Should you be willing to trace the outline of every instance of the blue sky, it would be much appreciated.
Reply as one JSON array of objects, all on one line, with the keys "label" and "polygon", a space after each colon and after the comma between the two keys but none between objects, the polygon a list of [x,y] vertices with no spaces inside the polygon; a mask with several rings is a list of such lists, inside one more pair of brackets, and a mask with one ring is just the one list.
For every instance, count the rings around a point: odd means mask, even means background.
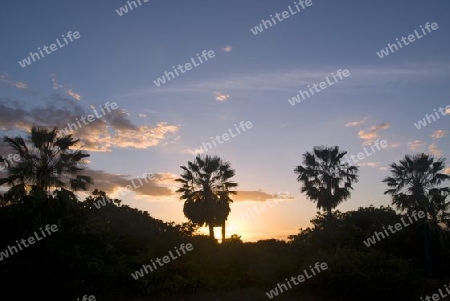
[{"label": "blue sky", "polygon": [[[21,134],[31,125],[64,125],[92,112],[91,107],[103,106],[107,102],[117,102],[118,110],[77,130],[73,135],[80,137],[91,155],[89,168],[96,181],[95,185],[113,194],[131,178],[136,178],[146,172],[158,174],[157,181],[138,192],[124,195],[124,203],[147,211],[156,218],[180,222],[185,220],[173,180],[181,173],[179,166],[194,158],[192,152],[212,136],[221,135],[242,121],[250,121],[253,127],[207,152],[231,162],[235,170],[240,193],[232,207],[227,234],[239,233],[246,241],[272,237],[283,239],[309,224],[316,211],[315,205],[300,194],[293,169],[302,162],[302,154],[317,145],[337,146],[353,155],[363,151],[364,144],[378,139],[387,141],[388,146],[361,161],[360,178],[351,199],[338,207],[342,212],[362,206],[389,204],[389,199],[382,194],[386,187],[380,182],[387,174],[386,166],[406,155],[422,151],[449,158],[449,116],[444,116],[419,130],[413,125],[436,109],[450,105],[449,95],[450,63],[448,52],[450,37],[449,3],[442,1],[389,1],[367,2],[348,0],[337,2],[312,1],[312,5],[256,35],[249,30],[273,15],[294,6],[294,1],[264,1],[253,2],[231,1],[149,1],[120,16],[116,12],[126,1],[115,0],[96,3],[85,1],[48,1],[44,2],[18,1],[3,4],[0,13],[2,50],[0,57],[0,127],[3,136]],[[152,82],[176,65],[188,63],[204,50],[213,50],[216,56],[159,87]],[[339,69],[349,69],[350,76],[293,106],[287,101],[308,86],[324,81]],[[436,22],[440,28],[381,59],[376,53],[397,39],[412,34],[428,22]],[[39,48],[54,43],[69,31],[81,33],[79,38],[23,68],[17,63]],[[237,221],[239,215],[279,192],[288,192],[292,197],[246,222]],[[9,154],[3,145],[0,152]]]}]

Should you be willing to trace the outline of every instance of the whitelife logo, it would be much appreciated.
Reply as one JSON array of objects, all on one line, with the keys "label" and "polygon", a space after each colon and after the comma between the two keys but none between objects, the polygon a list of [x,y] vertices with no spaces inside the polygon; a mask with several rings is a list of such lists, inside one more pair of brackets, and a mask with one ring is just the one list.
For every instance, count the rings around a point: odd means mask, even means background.
[{"label": "whitelife logo", "polygon": [[[356,156],[358,159],[359,160],[355,159],[355,155],[351,154],[349,157],[353,160],[353,163],[357,163],[358,161],[363,160],[366,156],[370,156],[375,153],[376,153],[376,151],[370,142],[369,145],[372,151],[372,153],[368,152],[365,146],[363,149],[365,153],[365,154],[365,156],[363,152],[359,152]],[[379,152],[381,150],[380,145],[382,148],[386,148],[388,145],[388,144],[386,140],[381,140],[381,143],[378,139],[374,142],[374,146],[378,149]],[[347,155],[344,155],[344,159],[345,159],[348,161],[349,165],[352,165]]]},{"label": "whitelife logo", "polygon": [[[38,50],[41,55],[40,57],[38,53],[34,53],[30,52],[30,55],[26,58],[21,61],[18,62],[21,67],[24,68],[32,63],[31,58],[35,63],[37,56],[37,60],[44,57],[43,49],[47,53],[45,54],[50,54],[63,47],[69,44],[69,43],[64,35],[62,35],[63,38],[66,44],[61,44],[58,37],[56,40],[59,47],[59,49],[56,44],[51,44],[48,48],[45,44],[42,50],[38,46]],[[74,38],[75,39],[79,39],[81,37],[79,32],[77,31],[76,31],[72,34],[71,30],[67,33],[67,37],[72,43]],[[48,50],[50,47],[50,51]]]},{"label": "whitelife logo", "polygon": [[[301,11],[299,4],[302,8],[302,10],[312,5],[312,0],[307,0],[305,1],[301,0],[297,2],[294,2],[296,9],[297,7],[297,12],[294,11],[291,7],[292,6],[288,6],[289,10],[290,11],[284,11],[280,14],[281,13],[276,13],[275,16],[278,20],[280,22],[296,14]],[[270,16],[272,22],[269,21],[271,20],[260,20],[263,22],[259,24],[261,25],[255,26],[256,27],[250,29],[253,34],[256,35],[259,33],[262,33],[264,29],[269,29],[268,24],[271,28],[273,26],[272,23],[275,25],[277,24],[273,16],[271,14]],[[281,19],[280,17],[281,14]],[[264,28],[263,27],[264,24]]]},{"label": "whitelife logo", "polygon": [[[338,73],[335,75],[333,72],[331,73],[333,76],[335,82],[331,82],[328,77],[327,75],[326,79],[327,83],[326,82],[322,82],[318,85],[314,83],[311,89],[310,85],[308,85],[309,90],[311,94],[311,96],[314,95],[314,91],[312,89],[313,87],[316,92],[320,92],[325,89],[329,86],[331,86],[338,82],[338,80],[335,76],[337,75],[340,79],[342,82],[343,78],[342,76],[347,77],[351,76],[350,75],[350,71],[346,69],[342,71],[342,75],[341,73],[341,69],[340,69],[335,73]],[[300,103],[303,98],[304,101],[306,97],[309,98],[310,96],[308,92],[309,91],[305,91],[299,90],[299,94],[290,99],[288,99],[288,101],[293,107],[296,103]],[[299,99],[301,95],[302,99]],[[317,88],[320,87],[320,89]]]},{"label": "whitelife logo", "polygon": [[[134,189],[136,189],[143,186],[144,185],[141,180],[142,179],[148,184],[148,180],[155,180],[156,178],[155,174],[152,174],[144,173],[142,177],[142,178],[135,178],[130,180],[133,185]],[[99,209],[104,206],[108,203],[112,203],[112,202],[108,197],[102,196],[102,198],[95,202],[94,201],[94,206],[98,209]],[[123,197],[125,195],[129,192],[133,191],[133,189],[130,185],[126,185],[125,189],[120,191],[121,196]],[[140,185],[136,185],[133,181],[137,179],[139,181]]]},{"label": "whitelife logo", "polygon": [[446,284],[444,285],[446,292],[449,294],[445,294],[443,291],[443,288],[439,288],[438,291],[439,294],[436,293],[431,296],[428,295],[424,297],[420,297],[420,301],[437,301],[441,300],[446,297],[449,296],[450,292],[450,287]]},{"label": "whitelife logo", "polygon": [[[375,235],[362,242],[367,246],[368,248],[372,245],[376,244],[376,242],[389,236],[389,233],[385,227],[383,225],[384,232],[376,232],[375,230]],[[403,229],[402,224],[405,228],[414,222],[408,214],[408,219],[410,222],[409,224],[404,221],[404,217],[400,218],[402,223],[397,223],[393,226],[389,224],[388,228],[392,235],[393,234]],[[413,210],[412,215],[414,217],[414,221],[418,221],[419,218],[424,218],[426,215],[424,211],[419,211],[417,214],[415,210],[414,212]]]},{"label": "whitelife logo", "polygon": [[[381,50],[379,51],[381,52],[376,52],[380,59],[384,58],[384,57],[389,55],[389,54],[399,50],[399,49],[395,43],[393,44],[388,43],[386,48]],[[414,30],[415,35],[413,34],[408,35],[408,39],[409,43],[406,41],[406,37],[402,36],[401,40],[405,46],[408,45],[416,40],[416,36],[418,40],[419,39],[423,37],[423,36],[418,33],[417,30]],[[431,25],[429,21],[425,25],[426,30],[427,28],[428,33],[431,33],[430,26],[432,30],[436,30],[439,28],[437,23],[435,22],[434,21]],[[420,27],[425,37],[427,34],[424,28],[423,28],[421,24]],[[400,42],[398,38],[396,38],[397,43],[400,48],[402,48],[402,44]]]},{"label": "whitelife logo", "polygon": [[[283,292],[284,290],[288,290],[287,284],[291,289],[292,287],[290,282],[291,280],[294,285],[297,285],[302,282],[303,282],[307,279],[309,279],[316,275],[315,269],[318,273],[327,269],[328,269],[328,265],[324,262],[319,264],[319,262],[315,262],[314,268],[311,266],[309,266],[312,275],[309,275],[307,271],[306,270],[302,271],[305,273],[299,275],[296,277],[291,277],[288,281],[288,278],[284,279],[286,280],[286,284],[282,284],[278,283],[276,287],[268,292],[266,292],[266,295],[271,299],[277,296]],[[279,292],[278,291],[279,288]]]},{"label": "whitelife logo", "polygon": [[47,225],[44,227],[45,229],[40,228],[40,231],[43,237],[39,237],[38,233],[34,231],[34,236],[29,237],[27,240],[23,239],[20,242],[16,240],[17,245],[15,246],[10,246],[8,245],[6,250],[0,252],[0,261],[4,261],[2,260],[19,252],[18,251],[22,250],[22,246],[25,248],[30,246],[36,242],[41,240],[46,237],[47,237],[46,233],[43,231],[45,230],[46,231],[48,235],[50,235],[55,232],[59,230],[56,224],[52,224],[54,225]]},{"label": "whitelife logo", "polygon": [[[81,301],[96,301],[96,299],[94,295],[90,295],[89,297],[86,295],[84,295]],[[77,298],[78,301],[81,299]]]},{"label": "whitelife logo", "polygon": [[19,154],[8,154],[8,156],[3,158],[0,155],[0,163],[4,163],[2,164],[0,164],[0,171],[4,170],[13,162],[20,162],[21,157],[20,156]]},{"label": "whitelife logo", "polygon": [[[228,133],[224,133],[220,136],[218,135],[217,134],[215,138],[211,137],[210,138],[215,147],[217,147],[216,142],[216,141],[221,144],[229,140],[231,135],[231,139],[232,138],[235,137],[239,134],[241,133],[237,125],[235,124],[234,124],[237,134],[233,135],[233,131],[229,127],[228,131],[230,134],[230,135],[228,135]],[[193,153],[201,152],[199,153],[208,152],[208,146],[210,150],[214,147],[208,142],[204,142],[201,144],[203,145],[198,148],[194,150],[197,151]],[[251,129],[253,126],[252,122],[248,121],[247,122],[243,121],[241,121],[239,125],[244,133],[247,129]],[[223,141],[219,139],[222,137]]]},{"label": "whitelife logo", "polygon": [[[143,268],[142,268],[134,273],[130,275],[136,280],[145,275],[149,273],[149,269],[151,273],[152,272],[157,269],[157,267],[155,263],[152,259],[151,262],[153,266],[149,265],[143,265]],[[162,260],[159,256],[155,261],[157,262],[160,267],[161,267],[165,264],[169,263],[171,261],[170,257],[171,258],[174,260],[181,256],[180,252],[177,247],[173,247],[178,255],[178,257],[173,255],[172,251],[169,251],[169,252],[170,258],[169,259],[169,256],[163,256]],[[193,247],[191,243],[186,244],[186,247],[183,242],[179,247],[183,253],[184,254],[186,254],[186,251],[192,251]],[[163,262],[165,263],[161,263],[161,259]]]},{"label": "whitelife logo", "polygon": [[[174,73],[170,71],[168,72],[166,71],[164,75],[156,80],[153,81],[156,86],[159,87],[163,84],[165,84],[167,79],[167,82],[171,80],[170,76],[172,76],[172,79],[176,79]],[[184,69],[183,71],[183,65],[179,64],[178,67],[172,66],[174,72],[175,72],[176,76],[180,75],[177,70],[178,69],[181,73],[185,73],[190,70],[192,69],[192,64],[188,62],[184,64],[185,71]],[[204,50],[201,56],[205,59],[203,60],[208,61],[208,57],[212,59],[216,56],[213,50],[211,50],[206,53],[206,50]],[[200,66],[203,62],[203,61],[198,53],[197,52],[197,57],[200,63],[198,64],[197,65],[194,59],[195,58],[191,58],[191,61],[194,66],[195,67]]]},{"label": "whitelife logo", "polygon": [[[118,9],[116,11],[119,16],[121,16],[126,13],[128,13],[128,9],[127,5],[123,5],[125,6],[121,7]],[[136,9],[138,7],[135,1],[127,1],[128,6],[129,6],[131,12],[133,10],[132,3]],[[141,6],[143,4],[138,0],[136,1],[140,4],[138,5]],[[145,3],[149,1],[150,0],[141,0]]]},{"label": "whitelife logo", "polygon": [[[88,125],[90,123],[94,122],[95,120],[100,118],[106,116],[106,112],[105,112],[104,108],[110,113],[112,108],[112,110],[116,110],[118,107],[117,103],[113,102],[112,103],[106,102],[103,109],[103,106],[99,106],[103,115],[99,115],[97,111],[93,109],[95,116],[93,114],[89,114],[85,116],[80,117],[80,118],[84,125]],[[77,119],[79,118],[75,118],[78,125],[78,128],[75,123],[67,123],[67,127],[63,128],[65,129],[60,129],[59,132],[62,135],[68,135],[72,133],[82,127],[80,120]]]},{"label": "whitelife logo", "polygon": [[[436,121],[436,119],[437,117],[437,119],[441,119],[437,111],[436,113],[436,109],[434,109],[434,113],[436,117],[435,119],[435,117],[431,114],[432,115],[425,114],[425,118],[421,120],[418,120],[418,122],[413,124],[415,125],[417,129],[421,129],[421,128],[426,126],[432,122]],[[444,116],[448,114],[450,114],[450,105],[448,105],[444,108],[440,107],[439,110],[443,117]],[[428,120],[428,124],[427,122]]]}]

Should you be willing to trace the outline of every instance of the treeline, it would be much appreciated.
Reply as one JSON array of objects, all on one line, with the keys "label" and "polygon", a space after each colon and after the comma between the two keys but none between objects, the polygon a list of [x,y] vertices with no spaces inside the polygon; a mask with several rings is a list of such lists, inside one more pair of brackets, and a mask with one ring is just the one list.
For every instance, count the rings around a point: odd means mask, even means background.
[{"label": "treeline", "polygon": [[[17,299],[30,299],[38,296],[53,300],[76,299],[84,295],[95,296],[97,300],[265,300],[275,298],[279,300],[413,300],[434,294],[450,281],[450,203],[448,199],[450,188],[442,185],[450,178],[445,172],[445,160],[425,154],[407,155],[400,161],[389,166],[389,175],[381,181],[387,185],[384,194],[391,195],[393,207],[369,207],[343,213],[336,210],[339,204],[350,198],[354,183],[358,182],[358,167],[350,164],[339,147],[314,147],[312,151],[303,154],[303,162],[293,170],[304,194],[322,210],[311,222],[313,226],[289,237],[287,241],[267,240],[244,244],[236,233],[226,240],[225,227],[237,185],[232,179],[236,173],[229,163],[216,156],[198,156],[181,169],[178,192],[184,204],[183,212],[190,222],[179,224],[155,219],[148,213],[122,205],[120,199],[112,199],[102,191],[95,190],[84,200],[79,200],[75,191],[86,191],[95,181],[82,173],[84,161],[89,155],[80,150],[73,150],[79,141],[70,135],[60,136],[57,129],[33,127],[28,138],[8,137],[3,139],[20,159],[0,158],[6,169],[6,177],[0,179],[0,184],[10,187],[0,198],[0,279],[4,296],[10,292]],[[327,269],[299,284],[288,280],[311,270],[317,263],[326,263]],[[173,258],[165,255],[178,251],[182,244],[192,246],[187,253]],[[222,227],[222,244],[214,238],[214,227]],[[198,235],[196,231],[201,226],[209,226],[210,236]],[[135,278],[131,275],[144,267],[147,274]]]},{"label": "treeline", "polygon": [[[236,234],[221,244],[207,236],[195,235],[196,226],[190,223],[180,224],[168,223],[152,218],[148,213],[122,205],[117,199],[98,210],[93,204],[102,197],[103,192],[96,192],[81,202],[51,196],[38,202],[32,197],[26,197],[14,204],[0,207],[1,242],[0,251],[4,250],[18,239],[28,237],[42,225],[57,224],[59,231],[0,262],[0,278],[3,288],[14,290],[14,296],[23,296],[32,291],[37,295],[57,300],[70,300],[85,295],[95,295],[98,300],[217,300],[256,300],[267,300],[266,293],[287,278],[298,275],[317,262],[326,262],[329,269],[276,297],[279,300],[295,300],[299,297],[312,300],[375,300],[384,299],[413,300],[449,281],[450,259],[450,236],[448,231],[431,232],[430,250],[433,261],[433,280],[426,277],[421,224],[415,223],[368,248],[363,242],[385,226],[397,224],[401,218],[393,209],[386,207],[376,208],[370,207],[344,213],[334,212],[332,218],[320,213],[312,221],[313,227],[302,230],[287,241],[267,240],[244,244]],[[193,250],[137,280],[130,275],[144,264],[163,256],[182,243],[193,245]]]}]

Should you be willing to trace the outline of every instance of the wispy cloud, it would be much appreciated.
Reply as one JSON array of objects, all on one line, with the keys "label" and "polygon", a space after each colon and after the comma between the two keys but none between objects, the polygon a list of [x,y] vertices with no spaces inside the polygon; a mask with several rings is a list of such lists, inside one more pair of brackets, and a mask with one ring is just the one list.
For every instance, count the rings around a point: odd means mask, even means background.
[{"label": "wispy cloud", "polygon": [[434,139],[439,139],[445,136],[446,132],[445,130],[438,130],[436,131],[430,136]]},{"label": "wispy cloud", "polygon": [[359,121],[355,121],[349,122],[344,125],[347,127],[351,127],[360,125],[364,123],[367,119],[367,117],[363,118],[363,119]]},{"label": "wispy cloud", "polygon": [[78,101],[82,99],[81,95],[78,93],[69,88],[64,85],[58,83],[58,82],[56,79],[56,75],[57,74],[53,73],[49,76],[51,76],[52,84],[52,88],[55,90],[61,89],[62,90],[69,96]]},{"label": "wispy cloud", "polygon": [[226,52],[231,52],[233,50],[232,46],[228,45],[222,48],[222,50]]},{"label": "wispy cloud", "polygon": [[13,87],[20,90],[24,90],[28,92],[32,92],[33,94],[36,92],[31,91],[27,83],[23,81],[19,81],[11,79],[11,77],[5,72],[1,73],[0,74],[0,83]]},{"label": "wispy cloud", "polygon": [[196,155],[203,154],[205,151],[204,152],[203,148],[198,148],[194,149],[190,148],[188,148],[184,150],[183,149],[182,153],[194,155],[194,156]]},{"label": "wispy cloud", "polygon": [[358,133],[359,138],[360,138],[364,141],[363,144],[363,145],[367,145],[372,142],[375,138],[378,138],[378,132],[382,130],[384,130],[390,127],[391,126],[387,123],[381,123],[381,124],[374,126],[373,126],[367,130],[360,130]]},{"label": "wispy cloud", "polygon": [[219,101],[227,101],[229,99],[230,95],[225,94],[221,92],[214,91],[215,97],[216,100]]},{"label": "wispy cloud", "polygon": [[442,151],[438,149],[437,145],[434,143],[432,143],[428,148],[430,153],[435,156],[439,156],[438,157],[442,156]]},{"label": "wispy cloud", "polygon": [[278,199],[280,198],[288,200],[292,200],[295,198],[287,193],[270,194],[260,190],[256,191],[237,191],[237,194],[232,196],[233,201],[241,201],[239,202],[248,201],[252,202],[250,201],[262,202],[273,199]]},{"label": "wispy cloud", "polygon": [[71,96],[72,97],[76,100],[81,100],[81,95],[77,93],[70,89],[67,89],[66,91],[67,95]]},{"label": "wispy cloud", "polygon": [[393,142],[395,143],[390,143],[388,146],[388,148],[397,148],[401,146],[401,143],[397,142]]},{"label": "wispy cloud", "polygon": [[53,73],[49,76],[51,77],[52,85],[53,90],[58,90],[59,86],[56,79],[56,75],[57,74]]},{"label": "wispy cloud", "polygon": [[372,168],[375,168],[381,170],[387,170],[387,168],[386,166],[382,166],[381,163],[382,162],[364,162],[362,163],[358,163],[359,166],[364,166]]},{"label": "wispy cloud", "polygon": [[[208,79],[203,81],[199,81],[178,85],[177,87],[167,86],[155,88],[151,84],[149,88],[139,89],[118,97],[133,96],[147,96],[156,93],[204,93],[205,90],[217,90],[224,89],[236,91],[277,91],[294,92],[307,85],[323,81],[327,76],[331,76],[331,72],[335,71],[340,68],[328,68],[326,69],[301,69],[272,71],[268,72],[264,71],[257,71],[251,74],[234,74],[224,78]],[[418,65],[394,68],[390,67],[364,68],[358,68],[346,67],[351,71],[352,77],[352,81],[344,81],[338,85],[341,87],[373,87],[377,88],[384,87],[402,86],[413,83],[425,84],[434,80],[450,74],[450,66],[442,65]]]},{"label": "wispy cloud", "polygon": [[427,144],[423,141],[419,140],[415,140],[413,141],[406,143],[411,151],[416,151],[421,149]]}]

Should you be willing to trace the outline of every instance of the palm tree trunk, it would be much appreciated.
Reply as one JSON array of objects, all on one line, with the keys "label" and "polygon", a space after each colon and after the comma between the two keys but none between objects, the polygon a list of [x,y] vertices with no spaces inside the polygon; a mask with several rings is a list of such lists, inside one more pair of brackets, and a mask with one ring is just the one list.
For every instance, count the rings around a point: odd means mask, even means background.
[{"label": "palm tree trunk", "polygon": [[330,205],[327,209],[326,224],[327,230],[330,230],[331,228],[332,211],[332,209]]},{"label": "palm tree trunk", "polygon": [[209,234],[212,239],[215,239],[214,234],[214,228],[212,224],[207,225],[209,226]]},{"label": "palm tree trunk", "polygon": [[433,277],[433,260],[430,253],[430,237],[429,228],[425,221],[422,225],[423,229],[424,248],[425,258],[426,272],[428,277]]},{"label": "palm tree trunk", "polygon": [[222,243],[226,242],[225,241],[225,230],[226,232],[225,227],[225,220],[222,225]]}]

